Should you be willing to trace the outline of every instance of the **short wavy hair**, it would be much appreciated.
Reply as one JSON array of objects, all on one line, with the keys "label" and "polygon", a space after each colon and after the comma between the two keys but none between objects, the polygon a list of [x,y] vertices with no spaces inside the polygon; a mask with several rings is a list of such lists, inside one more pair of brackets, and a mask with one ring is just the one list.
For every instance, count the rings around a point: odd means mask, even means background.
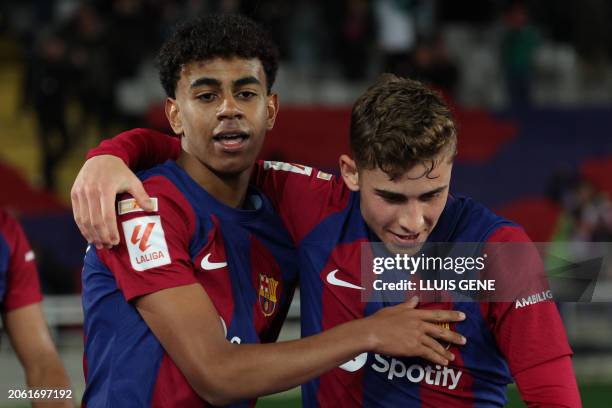
[{"label": "short wavy hair", "polygon": [[457,134],[450,110],[439,95],[418,81],[399,77],[391,74],[383,74],[376,83],[360,96],[353,106],[351,115],[350,136],[350,148],[359,169],[370,169],[381,168],[392,180],[400,177],[415,165],[421,163],[426,165],[427,176],[436,164],[434,160],[441,152],[448,151],[450,160],[456,156]]},{"label": "short wavy hair", "polygon": [[241,15],[231,14],[208,14],[180,24],[162,46],[157,57],[160,81],[168,97],[174,98],[177,84],[180,78],[181,69],[184,65],[197,61],[204,61],[216,58],[229,58],[236,57],[244,59],[257,59],[261,61],[266,78],[267,90],[270,94],[278,68],[279,50],[266,30],[249,18]]}]

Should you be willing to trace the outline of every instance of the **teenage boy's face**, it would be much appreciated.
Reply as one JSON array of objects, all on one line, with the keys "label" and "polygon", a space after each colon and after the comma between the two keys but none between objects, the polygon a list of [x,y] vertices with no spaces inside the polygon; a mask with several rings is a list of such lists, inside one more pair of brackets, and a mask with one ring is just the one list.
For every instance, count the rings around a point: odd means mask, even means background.
[{"label": "teenage boy's face", "polygon": [[[452,161],[448,159],[448,154],[440,154],[435,159],[435,166],[430,173],[426,174],[425,164],[418,164],[404,173],[401,177],[391,180],[387,174],[379,168],[372,170],[363,169],[356,172],[357,178],[344,177],[345,181],[352,190],[360,192],[361,212],[364,219],[370,228],[384,243],[388,250],[394,253],[413,253],[419,250],[430,234],[437,223],[447,201],[452,169]],[[351,186],[352,180],[357,182]]]},{"label": "teenage boy's face", "polygon": [[216,172],[223,174],[237,174],[251,168],[261,148],[266,132],[272,129],[278,108],[277,95],[268,95],[266,89],[266,79],[262,64],[258,59],[216,58],[209,60],[189,63],[182,68],[176,90],[175,99],[168,98],[166,104],[166,113],[174,132],[183,135],[182,146],[186,152],[193,155],[204,165]]}]

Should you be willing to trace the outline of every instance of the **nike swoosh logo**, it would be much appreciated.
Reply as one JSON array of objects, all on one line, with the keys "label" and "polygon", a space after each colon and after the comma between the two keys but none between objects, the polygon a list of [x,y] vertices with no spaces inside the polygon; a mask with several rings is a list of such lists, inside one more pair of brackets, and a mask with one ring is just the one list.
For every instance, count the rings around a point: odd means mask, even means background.
[{"label": "nike swoosh logo", "polygon": [[210,262],[209,259],[211,255],[209,252],[203,259],[202,258],[201,265],[202,269],[207,270],[213,270],[222,268],[227,266],[227,262]]},{"label": "nike swoosh logo", "polygon": [[354,372],[362,368],[365,364],[367,360],[368,355],[367,353],[363,353],[348,361],[339,366],[342,370],[349,372]]},{"label": "nike swoosh logo", "polygon": [[361,290],[365,290],[365,288],[358,286],[346,281],[337,278],[336,275],[339,270],[337,269],[332,271],[327,275],[326,279],[328,283],[335,286],[339,286],[354,289]]}]

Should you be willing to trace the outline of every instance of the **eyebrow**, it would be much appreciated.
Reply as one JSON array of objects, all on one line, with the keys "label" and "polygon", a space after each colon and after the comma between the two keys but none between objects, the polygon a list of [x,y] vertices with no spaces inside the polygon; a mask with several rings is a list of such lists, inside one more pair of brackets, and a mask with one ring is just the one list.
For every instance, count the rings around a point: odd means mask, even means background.
[{"label": "eyebrow", "polygon": [[427,192],[420,195],[420,197],[425,196],[433,195],[441,192],[445,190],[448,186],[446,185],[439,187]]},{"label": "eyebrow", "polygon": [[213,78],[206,77],[202,77],[195,80],[191,83],[190,88],[196,88],[201,86],[205,86],[220,87],[222,83],[218,80]]},{"label": "eyebrow", "polygon": [[[393,192],[391,191],[378,189],[374,189],[376,194],[388,198],[398,200],[404,200],[408,198],[404,194],[400,193]],[[419,198],[433,195],[442,192],[449,186],[445,185],[434,189],[419,195]]]},{"label": "eyebrow", "polygon": [[250,84],[257,85],[261,85],[261,83],[256,77],[252,76],[247,76],[234,81],[233,82],[233,86],[234,88],[238,88],[247,85],[252,85]]},{"label": "eyebrow", "polygon": [[[202,86],[208,86],[220,88],[223,84],[218,79],[206,77],[202,77],[195,80],[191,83],[190,88],[196,88]],[[251,84],[260,85],[261,83],[256,77],[252,76],[248,76],[236,80],[232,82],[233,88],[238,88],[247,85]]]}]

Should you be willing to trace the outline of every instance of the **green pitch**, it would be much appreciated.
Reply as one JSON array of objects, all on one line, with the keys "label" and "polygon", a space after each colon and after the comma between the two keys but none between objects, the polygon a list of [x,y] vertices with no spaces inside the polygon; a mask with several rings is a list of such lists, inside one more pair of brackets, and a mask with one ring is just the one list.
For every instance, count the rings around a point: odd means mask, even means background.
[{"label": "green pitch", "polygon": [[[610,408],[612,405],[612,384],[592,385],[588,385],[582,384],[580,388],[584,408]],[[280,396],[271,396],[260,399],[257,405],[258,408],[297,408],[301,407],[300,395],[297,393]],[[522,403],[517,388],[511,385],[508,394],[509,403],[505,406],[512,408],[527,407]]]},{"label": "green pitch", "polygon": [[[581,384],[580,389],[584,408],[610,408],[612,405],[612,384],[605,384],[591,385]],[[257,405],[258,408],[297,408],[301,407],[299,392],[286,392],[280,395],[266,397],[260,399]],[[508,396],[509,400],[507,407],[513,408],[526,407],[521,401],[516,387],[512,386],[509,390]],[[26,408],[30,405],[24,405],[0,404],[0,408]]]}]

